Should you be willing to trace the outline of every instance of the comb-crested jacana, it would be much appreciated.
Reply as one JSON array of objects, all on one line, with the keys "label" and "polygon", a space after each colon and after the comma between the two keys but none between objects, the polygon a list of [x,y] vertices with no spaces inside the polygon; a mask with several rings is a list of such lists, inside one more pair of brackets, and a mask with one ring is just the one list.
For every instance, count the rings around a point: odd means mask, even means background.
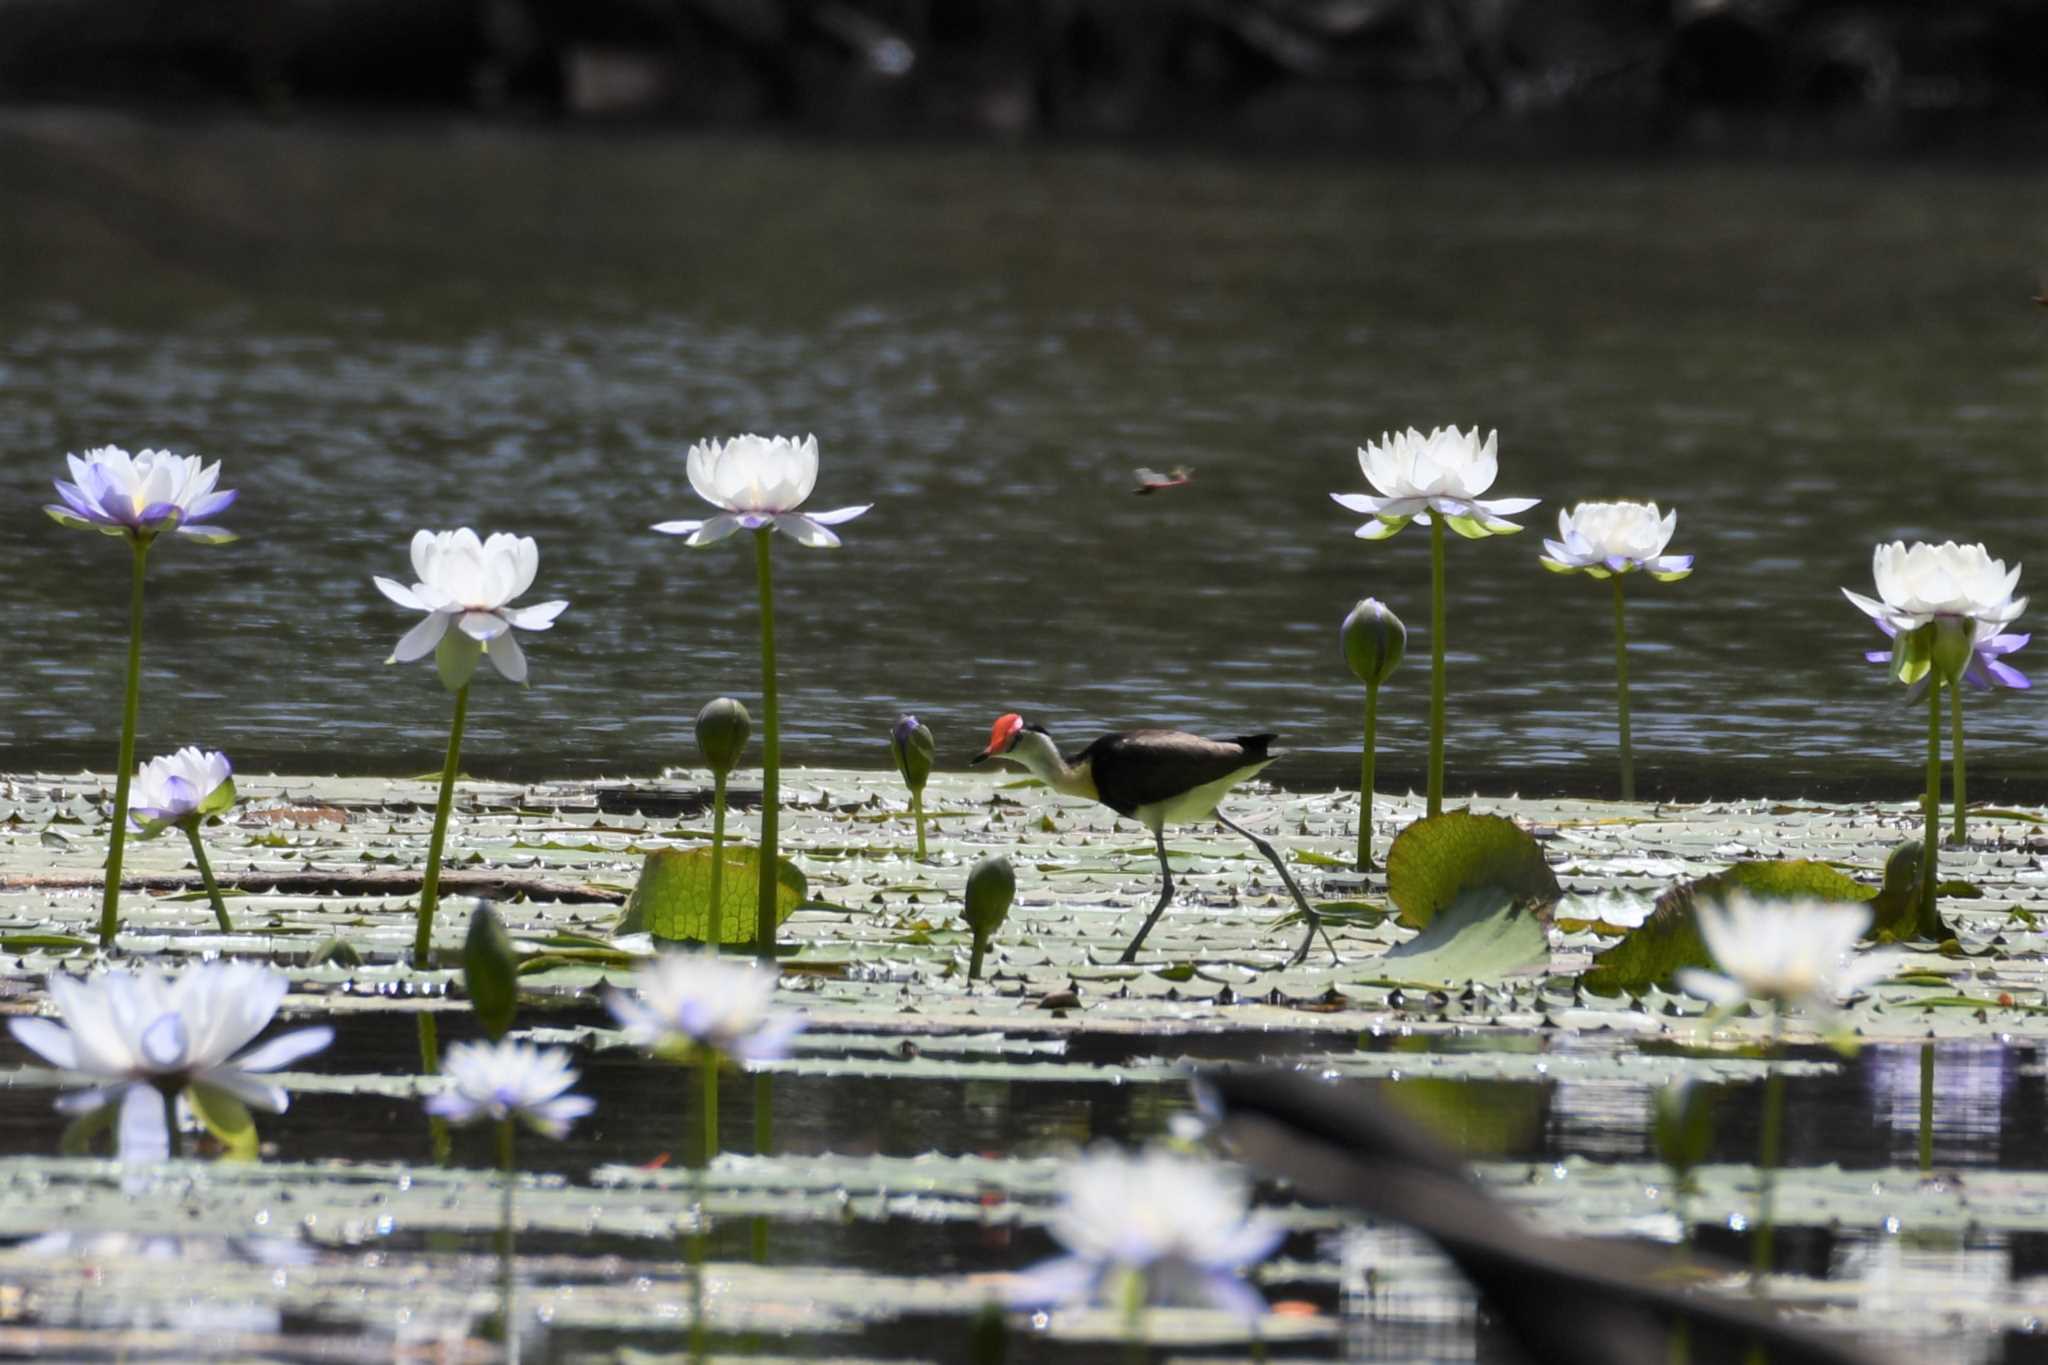
[{"label": "comb-crested jacana", "polygon": [[1217,740],[1175,730],[1141,730],[1103,735],[1071,758],[1063,757],[1048,731],[1010,712],[996,720],[988,746],[972,762],[999,760],[1022,766],[1058,793],[1096,800],[1121,815],[1138,821],[1153,832],[1162,872],[1162,889],[1157,903],[1119,959],[1131,963],[1173,895],[1171,870],[1163,834],[1164,826],[1213,818],[1251,842],[1274,866],[1305,918],[1308,930],[1293,962],[1304,959],[1322,925],[1272,844],[1229,819],[1216,808],[1231,787],[1252,777],[1274,760],[1267,750],[1275,737],[1272,733]]}]

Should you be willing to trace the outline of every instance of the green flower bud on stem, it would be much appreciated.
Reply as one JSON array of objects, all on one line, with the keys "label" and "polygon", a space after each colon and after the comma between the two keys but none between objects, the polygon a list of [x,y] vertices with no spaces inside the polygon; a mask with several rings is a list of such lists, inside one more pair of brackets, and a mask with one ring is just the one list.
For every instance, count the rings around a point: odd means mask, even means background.
[{"label": "green flower bud on stem", "polygon": [[751,717],[743,704],[733,698],[718,698],[706,704],[699,712],[695,722],[695,736],[700,752],[715,775],[722,779],[735,767],[750,737]]},{"label": "green flower bud on stem", "polygon": [[913,715],[905,714],[891,731],[890,745],[892,756],[910,794],[917,835],[917,857],[921,862],[927,858],[926,828],[922,797],[935,758],[935,741],[931,731]]},{"label": "green flower bud on stem", "polygon": [[506,930],[489,902],[480,900],[472,914],[464,949],[464,980],[473,1010],[486,1034],[494,1040],[503,1037],[513,1022],[517,1004],[517,953]]},{"label": "green flower bud on stem", "polygon": [[1015,894],[1015,874],[1009,859],[1002,855],[991,855],[978,861],[969,874],[964,895],[963,916],[974,936],[969,979],[978,980],[985,951],[989,941],[1005,920]]},{"label": "green flower bud on stem", "polygon": [[1384,683],[1405,655],[1407,636],[1405,625],[1391,610],[1374,598],[1369,597],[1359,601],[1345,619],[1342,628],[1342,647],[1347,662],[1360,681],[1370,686]]}]

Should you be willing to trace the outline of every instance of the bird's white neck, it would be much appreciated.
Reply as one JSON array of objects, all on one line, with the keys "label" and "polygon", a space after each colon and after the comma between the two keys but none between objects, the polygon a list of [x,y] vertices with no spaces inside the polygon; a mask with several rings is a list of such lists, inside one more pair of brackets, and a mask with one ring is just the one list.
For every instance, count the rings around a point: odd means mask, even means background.
[{"label": "bird's white neck", "polygon": [[1066,762],[1049,736],[1034,729],[1021,732],[1015,745],[999,757],[1023,767],[1061,794],[1097,800],[1098,793],[1087,763],[1074,767]]}]

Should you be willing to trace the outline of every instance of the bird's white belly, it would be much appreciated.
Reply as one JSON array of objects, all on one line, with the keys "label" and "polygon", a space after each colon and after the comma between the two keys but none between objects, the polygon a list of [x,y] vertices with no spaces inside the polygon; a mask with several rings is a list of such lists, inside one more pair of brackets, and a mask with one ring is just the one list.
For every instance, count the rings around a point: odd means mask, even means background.
[{"label": "bird's white belly", "polygon": [[1165,825],[1186,823],[1208,819],[1231,788],[1255,775],[1272,760],[1249,765],[1210,783],[1190,789],[1161,801],[1137,807],[1132,817],[1157,832]]}]

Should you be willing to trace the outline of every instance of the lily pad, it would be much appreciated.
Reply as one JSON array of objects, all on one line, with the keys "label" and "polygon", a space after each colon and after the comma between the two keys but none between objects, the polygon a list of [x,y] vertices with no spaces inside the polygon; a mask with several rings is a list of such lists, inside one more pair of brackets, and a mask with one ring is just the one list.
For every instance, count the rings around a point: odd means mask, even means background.
[{"label": "lily pad", "polygon": [[1389,895],[1404,926],[1425,929],[1439,913],[1452,906],[1467,889],[1500,888],[1510,900],[1541,904],[1555,902],[1563,893],[1535,840],[1511,819],[1460,810],[1416,820],[1401,831],[1389,849],[1386,860]]},{"label": "lily pad", "polygon": [[[648,932],[659,941],[709,942],[712,853],[707,847],[692,850],[664,849],[647,854],[639,877],[614,934]],[[758,850],[751,846],[725,845],[718,910],[719,941],[726,944],[750,942],[755,936],[758,898]],[[787,858],[778,858],[776,924],[784,923],[809,894],[805,875]]]},{"label": "lily pad", "polygon": [[1652,985],[1668,984],[1678,970],[1687,967],[1713,968],[1714,964],[1697,927],[1697,906],[1738,891],[1760,900],[1811,900],[1855,904],[1873,901],[1880,892],[1823,863],[1804,859],[1743,862],[1704,878],[1676,885],[1659,897],[1648,921],[1621,941],[1596,955],[1582,982],[1587,989],[1603,994],[1639,991]]},{"label": "lily pad", "polygon": [[1548,938],[1538,901],[1518,897],[1499,885],[1466,889],[1417,936],[1388,950],[1382,959],[1386,976],[1405,982],[1447,984],[1496,979],[1547,964],[1549,953]]}]

